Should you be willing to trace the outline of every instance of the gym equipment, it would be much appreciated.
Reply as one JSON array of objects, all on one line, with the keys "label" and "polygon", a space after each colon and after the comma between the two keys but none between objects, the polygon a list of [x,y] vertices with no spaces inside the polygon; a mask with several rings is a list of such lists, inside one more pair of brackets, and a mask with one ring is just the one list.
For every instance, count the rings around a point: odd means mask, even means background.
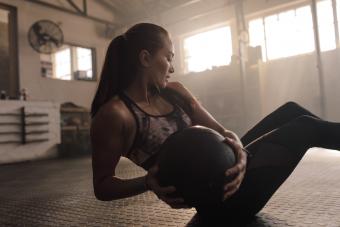
[{"label": "gym equipment", "polygon": [[235,164],[236,160],[232,147],[223,142],[224,137],[214,130],[203,126],[193,126],[171,134],[161,146],[158,161],[159,168],[157,177],[161,186],[175,186],[177,190],[170,196],[177,197],[182,197],[187,204],[195,207],[205,205],[211,205],[221,203],[223,196],[223,188],[224,184],[230,181],[232,177],[227,178],[224,172]]}]

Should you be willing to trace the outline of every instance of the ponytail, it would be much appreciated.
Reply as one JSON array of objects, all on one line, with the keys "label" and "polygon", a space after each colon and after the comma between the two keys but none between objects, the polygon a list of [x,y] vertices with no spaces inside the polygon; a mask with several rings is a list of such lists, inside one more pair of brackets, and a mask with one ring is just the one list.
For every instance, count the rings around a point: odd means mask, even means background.
[{"label": "ponytail", "polygon": [[107,50],[102,70],[98,87],[96,93],[92,102],[91,111],[91,117],[93,118],[98,111],[101,106],[105,103],[112,97],[119,93],[119,92],[126,82],[127,78],[125,77],[130,74],[125,74],[126,68],[126,63],[125,59],[126,51],[126,40],[122,34],[111,41]]}]

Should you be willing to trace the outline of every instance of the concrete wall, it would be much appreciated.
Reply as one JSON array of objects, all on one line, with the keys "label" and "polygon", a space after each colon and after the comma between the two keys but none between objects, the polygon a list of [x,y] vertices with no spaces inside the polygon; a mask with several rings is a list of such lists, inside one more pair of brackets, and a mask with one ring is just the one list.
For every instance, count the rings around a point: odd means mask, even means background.
[{"label": "concrete wall", "polygon": [[[10,100],[6,101],[0,100],[0,164],[32,160],[40,159],[50,157],[55,157],[58,155],[57,146],[61,141],[60,128],[60,107],[58,103],[49,102],[25,101],[18,101]],[[21,107],[24,107],[25,119],[26,125],[25,130],[27,134],[26,137],[26,143],[22,144],[21,134],[22,130],[22,122],[20,112]],[[43,114],[47,116],[31,116],[35,114]],[[44,123],[36,125],[33,123]]]},{"label": "concrete wall", "polygon": [[294,101],[302,105],[316,114],[320,114],[320,94],[317,69],[316,68],[316,63],[315,54],[310,54],[312,55],[297,56],[289,58],[266,62],[259,65],[261,90],[260,88],[262,104],[262,113],[267,113],[276,108],[281,104],[287,101]]},{"label": "concrete wall", "polygon": [[322,60],[324,72],[325,93],[326,109],[326,115],[328,120],[340,122],[340,65],[340,49],[337,50],[326,52],[322,54]]}]

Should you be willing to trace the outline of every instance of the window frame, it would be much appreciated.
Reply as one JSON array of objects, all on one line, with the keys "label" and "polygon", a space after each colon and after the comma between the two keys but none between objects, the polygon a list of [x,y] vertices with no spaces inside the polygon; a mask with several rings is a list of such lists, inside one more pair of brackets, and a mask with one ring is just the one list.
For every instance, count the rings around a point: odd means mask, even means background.
[{"label": "window frame", "polygon": [[[310,6],[310,1],[306,0],[300,0],[302,1],[287,3],[288,4],[279,5],[275,7],[263,10],[264,11],[256,12],[254,13],[246,16],[246,22],[248,29],[249,27],[249,22],[253,20],[260,19],[262,20],[262,22],[264,30],[264,38],[265,50],[266,51],[262,52],[263,60],[265,62],[274,61],[287,58],[296,57],[296,55],[287,57],[282,57],[274,59],[268,59],[268,52],[267,47],[268,47],[267,43],[266,30],[264,19],[269,16],[279,15],[277,14],[291,10],[295,10],[298,8],[306,6]],[[312,53],[303,53],[305,54],[300,54],[303,55],[308,55]],[[250,33],[249,36],[250,38]]]},{"label": "window frame", "polygon": [[[181,71],[183,75],[187,75],[200,73],[202,72],[194,72],[188,71],[187,66],[185,61],[186,61],[185,55],[186,55],[185,51],[184,46],[185,39],[199,34],[224,27],[228,27],[230,28],[231,36],[230,34],[231,40],[231,46],[232,56],[234,53],[234,44],[233,46],[234,40],[233,32],[234,28],[229,20],[225,22],[216,24],[209,26],[186,33],[180,36],[179,42],[180,50],[180,65]],[[221,67],[230,65],[229,63],[228,65],[218,66]]]},{"label": "window frame", "polygon": [[8,94],[11,98],[13,97],[17,97],[20,89],[19,66],[19,60],[18,37],[18,18],[17,7],[0,2],[0,8],[9,12],[9,20],[8,25],[9,31],[8,29],[9,37],[9,63],[10,61],[9,67],[9,71]]},{"label": "window frame", "polygon": [[[69,80],[65,80],[60,78],[54,77],[55,73],[55,68],[53,68],[53,77],[43,77],[45,78],[58,80],[65,81],[85,81],[96,82],[98,78],[97,75],[96,53],[96,48],[83,45],[76,44],[71,42],[64,42],[62,46],[62,47],[67,46],[70,48],[70,54],[71,74],[71,79]],[[88,78],[75,78],[75,77],[74,73],[77,71],[74,68],[75,63],[74,63],[77,59],[75,58],[74,49],[72,48],[76,48],[78,47],[88,49],[90,49],[92,54],[92,59],[91,57],[92,63],[92,78],[86,79]],[[52,64],[54,63],[55,53],[49,54],[52,55]]]},{"label": "window frame", "polygon": [[[274,15],[277,15],[283,12],[296,9],[301,7],[308,6],[312,7],[312,3],[310,1],[306,0],[302,0],[300,1],[294,2],[281,5],[278,6],[273,8],[265,9],[265,10],[248,15],[246,17],[247,26],[249,26],[249,22],[256,19],[262,19],[263,23],[266,17]],[[314,51],[307,53],[302,53],[302,54],[285,57],[282,57],[274,59],[268,59],[267,48],[267,39],[265,34],[264,34],[265,38],[264,39],[265,46],[265,50],[262,54],[263,58],[264,58],[264,62],[274,61],[282,59],[300,56],[313,54],[316,50],[316,48]],[[335,35],[335,42],[336,48],[340,48],[339,47],[340,40],[336,38],[340,36],[339,31],[337,32],[336,26],[338,22],[339,24],[339,18],[334,14],[334,10],[336,13],[336,9],[333,8],[333,25],[335,29],[334,33]],[[335,0],[335,5],[340,4],[340,0]],[[315,26],[313,23],[313,31],[315,35],[315,27]],[[320,51],[322,52],[333,51],[331,50],[323,50],[325,51]],[[318,29],[320,29],[320,25],[318,23]],[[265,33],[266,28],[264,25],[264,31]],[[317,0],[317,4],[319,1]],[[315,40],[315,36],[313,37]]]}]

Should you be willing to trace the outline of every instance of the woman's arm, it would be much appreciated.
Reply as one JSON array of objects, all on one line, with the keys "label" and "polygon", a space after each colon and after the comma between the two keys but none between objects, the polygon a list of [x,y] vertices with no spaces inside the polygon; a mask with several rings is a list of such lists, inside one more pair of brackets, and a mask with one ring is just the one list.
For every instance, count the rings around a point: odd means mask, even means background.
[{"label": "woman's arm", "polygon": [[126,126],[129,121],[127,118],[127,113],[123,111],[124,107],[118,108],[106,107],[106,109],[99,111],[96,116],[91,125],[91,137],[93,149],[92,158],[93,180],[94,193],[97,199],[105,201],[124,198],[136,195],[144,192],[148,190],[152,190],[158,198],[162,200],[173,208],[187,208],[187,207],[182,198],[178,198],[168,197],[172,193],[176,190],[173,186],[163,187],[160,186],[156,178],[157,170],[157,166],[149,170],[145,176],[129,179],[121,179],[115,176],[115,169],[120,158],[123,152],[127,150],[132,145],[127,143],[127,138],[131,137],[132,132],[131,127]]},{"label": "woman's arm", "polygon": [[145,176],[131,179],[121,179],[115,176],[115,169],[122,153],[128,147],[126,140],[127,131],[124,122],[126,122],[124,115],[121,110],[117,108],[105,106],[104,109],[97,113],[96,117],[93,120],[91,126],[91,138],[93,151],[92,156],[93,184],[95,195],[97,199],[105,201],[128,197],[142,193],[146,191],[145,183]]}]

